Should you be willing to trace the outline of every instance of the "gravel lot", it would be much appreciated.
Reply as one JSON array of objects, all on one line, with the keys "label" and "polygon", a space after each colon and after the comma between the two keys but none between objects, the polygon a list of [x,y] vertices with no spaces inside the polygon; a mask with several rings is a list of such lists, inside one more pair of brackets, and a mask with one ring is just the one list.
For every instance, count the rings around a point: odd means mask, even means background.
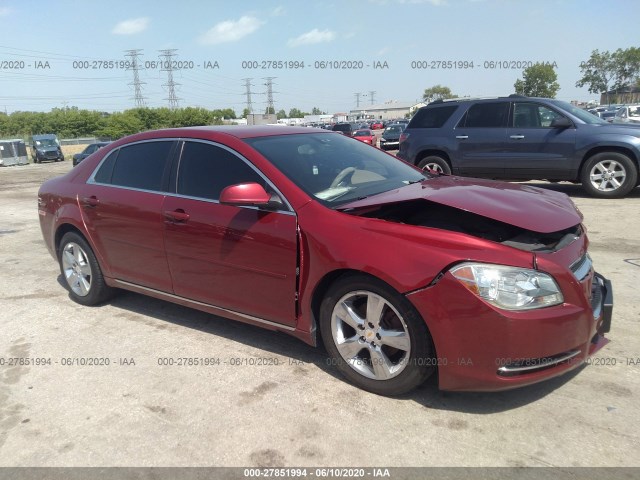
[{"label": "gravel lot", "polygon": [[[327,364],[324,353],[285,335],[269,332],[136,294],[123,293],[105,306],[90,308],[72,303],[61,283],[58,267],[47,251],[41,237],[36,206],[37,190],[42,181],[70,170],[70,156],[66,162],[0,168],[0,299],[3,313],[0,340],[0,466],[580,466],[639,466],[640,335],[637,275],[640,271],[640,187],[623,200],[602,200],[585,197],[578,186],[538,184],[568,193],[582,210],[591,240],[591,252],[596,268],[613,282],[615,307],[610,341],[588,365],[563,377],[511,392],[472,394],[443,393],[430,383],[402,399],[381,398],[348,385]],[[206,366],[159,366],[165,357],[219,358],[222,363]],[[68,358],[108,359],[109,365],[68,366]],[[50,365],[10,365],[10,358],[51,359]],[[266,358],[268,365],[249,365]]]}]

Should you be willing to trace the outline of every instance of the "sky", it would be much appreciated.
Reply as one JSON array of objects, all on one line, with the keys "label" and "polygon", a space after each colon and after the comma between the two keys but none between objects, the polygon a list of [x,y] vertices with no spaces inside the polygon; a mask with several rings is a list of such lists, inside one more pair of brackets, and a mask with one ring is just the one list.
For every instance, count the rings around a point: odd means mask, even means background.
[{"label": "sky", "polygon": [[133,70],[125,65],[127,50],[140,50],[138,75],[144,103],[150,107],[169,106],[170,89],[160,50],[172,49],[174,90],[179,107],[232,108],[240,115],[246,106],[246,77],[250,83],[253,111],[262,114],[267,106],[267,77],[272,77],[274,109],[311,111],[314,106],[328,113],[347,112],[355,107],[360,92],[360,107],[392,101],[420,102],[424,89],[440,83],[459,96],[500,96],[512,93],[515,80],[521,77],[523,68],[537,61],[555,64],[560,88],[557,99],[587,101],[599,97],[575,86],[581,75],[579,66],[596,49],[601,51],[640,46],[640,0],[361,0],[199,1],[69,1],[0,0],[0,109],[7,111],[40,111],[68,107],[113,112],[135,107]]}]

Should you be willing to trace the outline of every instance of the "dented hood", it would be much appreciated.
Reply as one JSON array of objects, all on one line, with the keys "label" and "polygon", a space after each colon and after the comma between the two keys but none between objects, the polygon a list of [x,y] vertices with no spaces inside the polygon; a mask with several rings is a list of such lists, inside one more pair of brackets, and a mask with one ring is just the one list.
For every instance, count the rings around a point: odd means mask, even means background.
[{"label": "dented hood", "polygon": [[460,209],[535,232],[549,233],[566,229],[581,223],[582,216],[569,197],[565,194],[531,186],[488,180],[466,178],[454,176],[441,176],[430,178],[422,182],[386,192],[339,206],[341,211],[421,199]]}]

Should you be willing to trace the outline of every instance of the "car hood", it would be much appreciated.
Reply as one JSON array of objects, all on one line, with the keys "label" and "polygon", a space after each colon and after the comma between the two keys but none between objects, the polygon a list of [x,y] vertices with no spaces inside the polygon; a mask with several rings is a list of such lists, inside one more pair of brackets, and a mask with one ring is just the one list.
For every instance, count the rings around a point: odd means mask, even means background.
[{"label": "car hood", "polygon": [[566,229],[581,223],[582,216],[570,198],[565,194],[531,186],[477,179],[469,179],[453,176],[440,176],[427,179],[422,182],[386,192],[360,200],[341,205],[340,210],[354,210],[379,205],[422,199],[466,211],[535,232],[550,233]]},{"label": "car hood", "polygon": [[640,124],[636,123],[610,123],[606,124],[590,125],[588,126],[596,132],[610,134],[615,134],[630,135],[640,137]]}]

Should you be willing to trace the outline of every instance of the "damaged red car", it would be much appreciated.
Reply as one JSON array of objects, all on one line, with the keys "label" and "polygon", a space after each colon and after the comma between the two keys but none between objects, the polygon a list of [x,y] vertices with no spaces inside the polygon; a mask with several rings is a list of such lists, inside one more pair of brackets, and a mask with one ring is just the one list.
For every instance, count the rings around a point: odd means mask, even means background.
[{"label": "damaged red car", "polygon": [[443,390],[502,390],[539,382],[576,368],[604,343],[603,334],[609,331],[613,307],[611,283],[593,270],[581,214],[567,195],[534,187],[444,175],[420,170],[384,152],[356,140],[327,131],[266,126],[262,127],[202,127],[151,131],[124,138],[101,149],[64,176],[46,181],[39,190],[38,209],[42,232],[49,251],[58,262],[71,299],[88,306],[104,302],[121,288],[292,335],[313,346],[323,341],[331,362],[353,384],[378,394],[395,395],[412,390],[433,375]]}]

